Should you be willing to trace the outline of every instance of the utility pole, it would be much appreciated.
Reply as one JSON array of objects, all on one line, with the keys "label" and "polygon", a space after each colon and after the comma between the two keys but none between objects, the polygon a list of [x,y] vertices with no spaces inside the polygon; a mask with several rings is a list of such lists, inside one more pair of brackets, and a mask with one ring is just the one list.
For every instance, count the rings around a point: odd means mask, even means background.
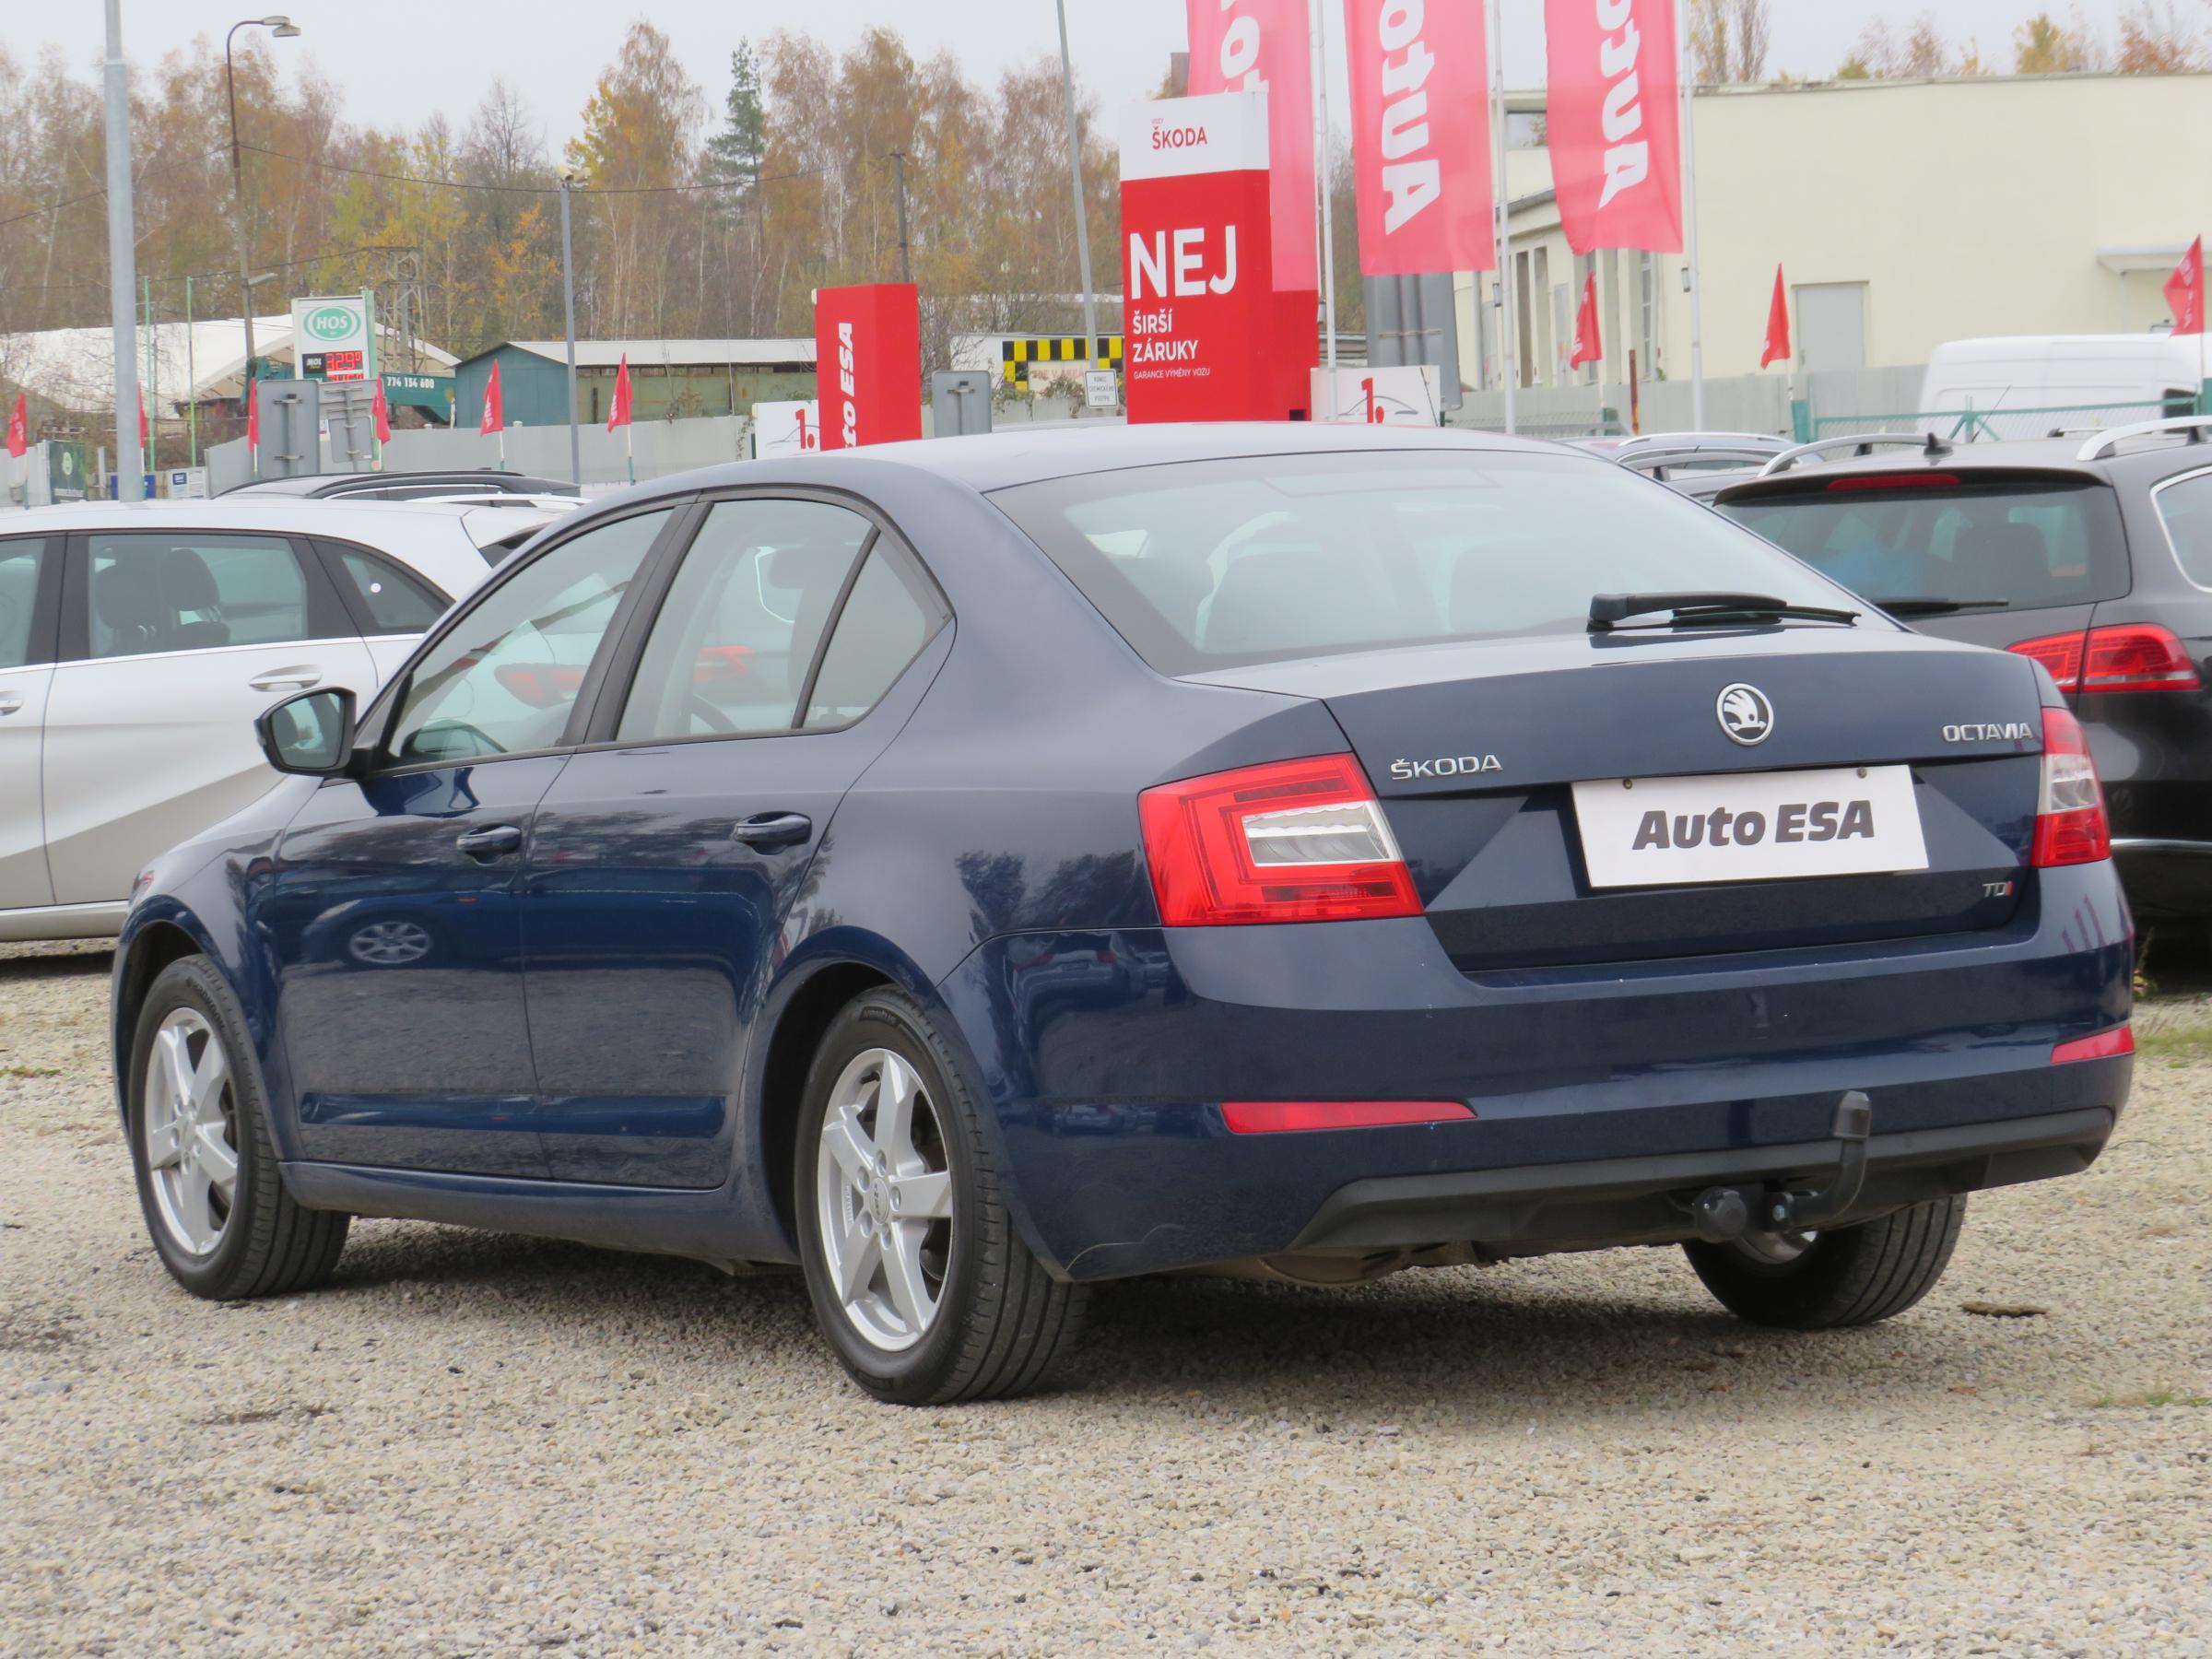
[{"label": "utility pole", "polygon": [[[565,319],[567,410],[573,481],[581,490],[582,480],[576,357],[576,336],[572,272],[572,251],[571,190],[578,175],[576,169],[565,164],[556,169],[559,188],[562,247],[562,273]],[[503,429],[501,438],[503,458]]]},{"label": "utility pole", "polygon": [[911,267],[907,191],[905,167],[907,157],[903,150],[894,150],[888,155],[894,164],[896,181],[900,280],[910,284],[912,280]]},{"label": "utility pole", "polygon": [[1072,70],[1065,0],[1056,0],[1064,85],[1064,97],[1069,163],[1072,182],[1082,304],[1084,320],[1086,372],[1096,367],[1099,344],[1087,223],[1087,200],[1083,183],[1078,125],[1072,83]]},{"label": "utility pole", "polygon": [[118,485],[119,500],[131,502],[144,499],[144,468],[135,418],[138,394],[135,315],[135,249],[127,74],[122,47],[121,0],[105,0],[104,118]]}]

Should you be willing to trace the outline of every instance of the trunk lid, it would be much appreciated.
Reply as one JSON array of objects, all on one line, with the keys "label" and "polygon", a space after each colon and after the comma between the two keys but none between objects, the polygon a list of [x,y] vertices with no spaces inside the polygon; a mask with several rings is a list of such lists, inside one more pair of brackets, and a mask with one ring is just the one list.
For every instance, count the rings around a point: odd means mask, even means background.
[{"label": "trunk lid", "polygon": [[[1812,626],[1546,637],[1348,655],[1223,670],[1193,678],[1320,699],[1331,711],[1373,783],[1441,943],[1466,971],[1724,954],[2003,927],[2023,900],[2040,775],[2040,688],[2027,660],[1906,633]],[[1594,880],[1583,832],[1606,805],[1592,792],[1578,808],[1576,783],[1715,778],[1713,800],[1761,799],[1761,841],[1799,774],[1818,786],[1801,793],[1848,796],[1861,769],[1914,807],[1925,867],[1748,879]],[[1747,744],[1723,727],[1721,694],[1737,685],[1756,690],[1769,712],[1765,735]],[[1665,788],[1648,789],[1643,801],[1678,806]],[[1783,867],[1814,858],[1792,848]],[[1777,848],[1759,849],[1771,872]]]}]

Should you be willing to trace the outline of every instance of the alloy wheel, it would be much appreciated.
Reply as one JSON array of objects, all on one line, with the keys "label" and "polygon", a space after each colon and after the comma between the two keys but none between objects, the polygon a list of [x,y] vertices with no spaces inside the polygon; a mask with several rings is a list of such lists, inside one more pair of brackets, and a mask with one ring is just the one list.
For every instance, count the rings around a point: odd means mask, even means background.
[{"label": "alloy wheel", "polygon": [[429,932],[418,923],[401,920],[371,923],[355,931],[348,942],[348,951],[357,960],[371,966],[400,966],[421,959],[432,948]]},{"label": "alloy wheel", "polygon": [[836,1299],[853,1326],[877,1349],[894,1353],[912,1347],[928,1333],[940,1309],[954,1245],[953,1194],[942,1124],[914,1065],[888,1049],[875,1048],[860,1053],[846,1066],[830,1091],[816,1159],[818,1215],[822,1249]]},{"label": "alloy wheel", "polygon": [[172,1008],[158,1028],[147,1062],[143,1114],[145,1147],[159,1216],[173,1241],[193,1255],[209,1255],[221,1242],[234,1205],[239,1168],[236,1110],[229,1063],[224,1045],[205,1017],[191,1006]]}]

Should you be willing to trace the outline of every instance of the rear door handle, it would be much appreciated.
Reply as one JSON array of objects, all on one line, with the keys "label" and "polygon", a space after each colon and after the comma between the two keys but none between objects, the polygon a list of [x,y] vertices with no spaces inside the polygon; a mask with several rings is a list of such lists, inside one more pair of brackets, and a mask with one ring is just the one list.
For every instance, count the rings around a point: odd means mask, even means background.
[{"label": "rear door handle", "polygon": [[301,665],[271,669],[253,677],[248,684],[254,689],[264,691],[289,690],[294,691],[310,689],[320,684],[323,677],[319,669],[312,666]]},{"label": "rear door handle", "polygon": [[773,848],[803,842],[812,832],[811,820],[804,815],[794,813],[771,813],[759,815],[737,823],[730,832],[733,840],[756,848]]},{"label": "rear door handle", "polygon": [[467,832],[458,837],[455,845],[460,851],[473,857],[484,858],[516,852],[522,844],[523,833],[519,826],[502,825]]}]

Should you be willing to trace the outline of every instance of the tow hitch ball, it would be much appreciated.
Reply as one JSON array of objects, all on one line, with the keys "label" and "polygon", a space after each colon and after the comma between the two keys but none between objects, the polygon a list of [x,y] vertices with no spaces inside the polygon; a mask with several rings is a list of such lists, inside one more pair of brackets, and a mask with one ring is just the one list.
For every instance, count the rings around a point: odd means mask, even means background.
[{"label": "tow hitch ball", "polygon": [[1871,1123],[1871,1103],[1867,1095],[1856,1090],[1843,1094],[1836,1109],[1830,1133],[1840,1145],[1832,1175],[1826,1187],[1804,1194],[1779,1187],[1714,1186],[1698,1194],[1689,1207],[1700,1238],[1713,1242],[1728,1242],[1749,1233],[1792,1234],[1814,1230],[1842,1216],[1856,1202],[1864,1182]]}]

